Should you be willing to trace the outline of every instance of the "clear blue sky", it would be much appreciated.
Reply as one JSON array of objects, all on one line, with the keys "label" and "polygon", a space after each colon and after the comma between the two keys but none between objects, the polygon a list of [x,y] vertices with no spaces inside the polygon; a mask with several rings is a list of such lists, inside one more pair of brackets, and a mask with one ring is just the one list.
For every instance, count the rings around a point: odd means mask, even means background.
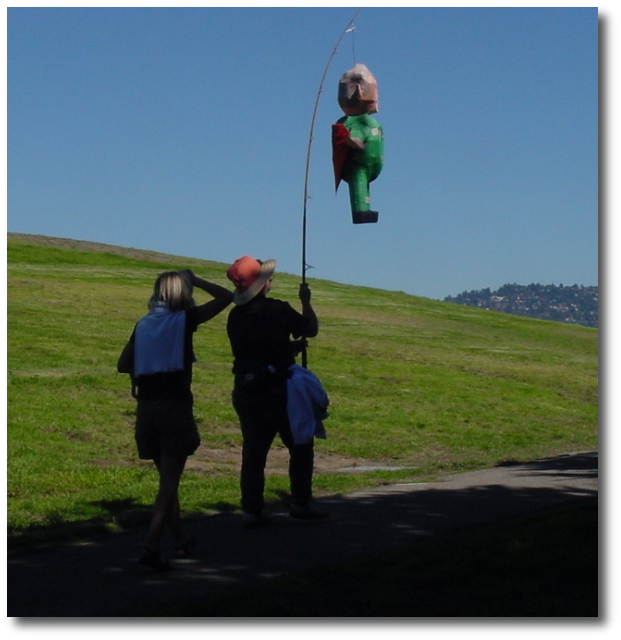
[{"label": "clear blue sky", "polygon": [[[506,283],[598,284],[598,8],[363,8],[355,21],[355,33],[346,35],[329,69],[318,111],[310,168],[307,243],[308,276],[437,298]],[[305,164],[312,112],[322,73],[337,40],[356,7],[334,8],[33,8],[7,9],[7,174],[7,231],[75,238],[226,262],[245,254],[279,260],[279,270],[301,275],[301,239]],[[342,114],[336,101],[338,78],[357,61],[365,63],[379,80],[380,110],[376,116],[386,132],[384,171],[371,186],[372,206],[381,213],[378,225],[352,225],[346,185],[334,194],[329,128]]]}]

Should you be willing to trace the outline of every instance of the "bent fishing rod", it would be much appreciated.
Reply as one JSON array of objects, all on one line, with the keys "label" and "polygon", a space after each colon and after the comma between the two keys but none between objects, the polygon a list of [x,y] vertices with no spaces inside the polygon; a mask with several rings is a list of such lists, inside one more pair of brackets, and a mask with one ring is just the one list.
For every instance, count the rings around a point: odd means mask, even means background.
[{"label": "bent fishing rod", "polygon": [[[303,212],[302,233],[302,283],[306,284],[306,272],[311,266],[307,264],[306,257],[307,223],[307,216],[308,188],[310,164],[312,144],[314,137],[315,122],[321,95],[323,91],[324,82],[333,59],[345,35],[356,28],[352,25],[361,9],[358,8],[340,35],[331,53],[324,70],[316,97],[311,121],[306,160],[304,187]],[[305,345],[302,351],[302,367],[307,368],[307,349]]]}]

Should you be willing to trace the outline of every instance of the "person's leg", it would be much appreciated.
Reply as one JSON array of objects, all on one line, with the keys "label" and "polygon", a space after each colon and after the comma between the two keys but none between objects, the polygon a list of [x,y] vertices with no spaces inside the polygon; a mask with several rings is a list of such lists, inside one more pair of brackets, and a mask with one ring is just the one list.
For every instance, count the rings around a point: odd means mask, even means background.
[{"label": "person's leg", "polygon": [[314,469],[314,439],[305,444],[295,444],[291,430],[287,408],[286,395],[283,403],[275,405],[276,413],[272,416],[278,427],[278,431],[283,442],[288,449],[290,454],[289,467],[289,475],[292,501],[289,515],[294,518],[305,519],[321,519],[327,517],[327,512],[320,510],[312,501],[312,485]]},{"label": "person's leg", "polygon": [[173,540],[175,555],[176,558],[186,558],[190,556],[194,547],[197,545],[197,539],[193,536],[186,537],[182,532],[180,512],[180,506],[178,492],[173,503],[168,524]]},{"label": "person's leg", "polygon": [[314,440],[306,444],[295,444],[291,430],[287,406],[287,390],[285,386],[281,393],[270,406],[270,419],[275,426],[290,455],[289,464],[289,476],[292,500],[293,504],[302,505],[308,504],[312,497],[312,483],[314,467]]},{"label": "person's leg", "polygon": [[288,449],[290,454],[289,465],[289,474],[292,502],[297,505],[305,505],[309,503],[312,497],[312,483],[314,467],[314,440],[307,444],[295,444],[291,433],[288,418],[285,425],[281,422],[279,433],[283,442]]},{"label": "person's leg", "polygon": [[182,545],[186,541],[181,530],[180,506],[179,502],[178,491],[177,492],[170,510],[168,523],[167,523],[171,533],[175,547]]},{"label": "person's leg", "polygon": [[307,444],[300,445],[293,444],[289,449],[290,455],[289,472],[292,500],[290,511],[290,516],[297,519],[314,520],[322,519],[328,516],[327,512],[321,509],[312,499],[312,485],[314,465],[314,441]]},{"label": "person's leg", "polygon": [[276,433],[275,429],[265,420],[263,404],[260,395],[241,392],[233,392],[233,404],[239,418],[243,438],[240,483],[242,510],[248,514],[260,514],[264,506],[265,469],[268,453]]},{"label": "person's leg", "polygon": [[169,525],[176,545],[184,540],[180,528],[180,512],[178,494],[179,483],[186,461],[187,457],[162,456],[156,463],[159,473],[159,489],[154,503],[152,517],[147,539],[146,547],[152,551],[158,551],[165,527]]}]

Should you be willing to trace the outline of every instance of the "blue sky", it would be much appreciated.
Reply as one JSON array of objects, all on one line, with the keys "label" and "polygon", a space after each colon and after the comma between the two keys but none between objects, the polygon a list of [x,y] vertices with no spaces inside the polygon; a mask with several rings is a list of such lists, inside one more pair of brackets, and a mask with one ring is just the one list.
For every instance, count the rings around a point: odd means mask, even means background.
[{"label": "blue sky", "polygon": [[[307,276],[437,298],[505,283],[598,285],[598,8],[362,8],[355,21],[356,31],[345,36],[328,72],[317,115],[311,159],[307,216]],[[333,8],[9,8],[7,20],[7,231],[82,239],[230,263],[243,254],[279,260],[279,270],[300,275],[304,174],[312,111],[325,64],[356,7]],[[329,128],[342,114],[336,101],[338,78],[356,62],[365,63],[378,79],[380,102],[377,118],[385,130],[384,171],[371,186],[372,207],[381,213],[378,225],[352,225],[346,185],[334,194]]]}]

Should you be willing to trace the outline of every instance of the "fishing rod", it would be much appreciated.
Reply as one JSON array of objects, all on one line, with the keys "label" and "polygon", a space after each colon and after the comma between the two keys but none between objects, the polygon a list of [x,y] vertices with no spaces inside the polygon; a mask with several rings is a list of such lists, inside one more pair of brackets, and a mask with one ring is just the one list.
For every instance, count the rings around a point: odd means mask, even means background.
[{"label": "fishing rod", "polygon": [[[305,172],[303,210],[302,237],[302,283],[306,284],[306,272],[311,266],[307,264],[306,257],[307,219],[308,184],[312,143],[314,138],[314,129],[320,98],[323,91],[323,87],[329,68],[342,40],[346,34],[354,30],[353,24],[357,16],[361,9],[358,8],[340,35],[336,43],[328,60],[322,76],[316,98],[312,115],[307,151]],[[305,369],[307,365],[307,350],[305,346],[302,351],[302,365]]]}]

